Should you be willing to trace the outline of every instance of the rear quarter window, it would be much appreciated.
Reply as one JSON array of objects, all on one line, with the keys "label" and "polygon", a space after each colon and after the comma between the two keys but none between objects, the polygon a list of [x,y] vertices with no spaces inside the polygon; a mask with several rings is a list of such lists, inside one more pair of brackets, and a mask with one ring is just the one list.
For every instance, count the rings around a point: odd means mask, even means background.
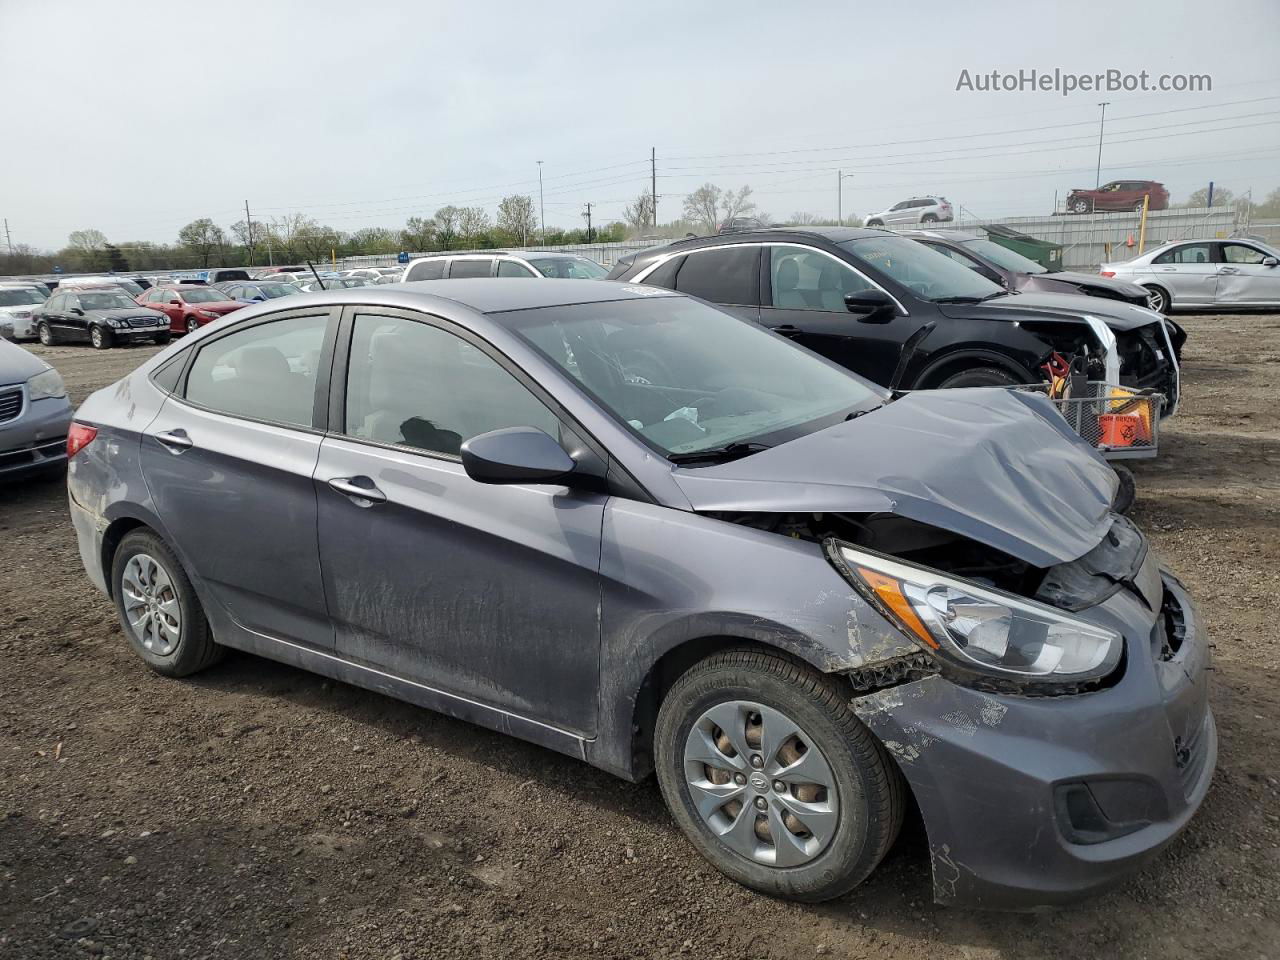
[{"label": "rear quarter window", "polygon": [[442,258],[418,263],[410,268],[404,282],[443,278],[446,260]]}]

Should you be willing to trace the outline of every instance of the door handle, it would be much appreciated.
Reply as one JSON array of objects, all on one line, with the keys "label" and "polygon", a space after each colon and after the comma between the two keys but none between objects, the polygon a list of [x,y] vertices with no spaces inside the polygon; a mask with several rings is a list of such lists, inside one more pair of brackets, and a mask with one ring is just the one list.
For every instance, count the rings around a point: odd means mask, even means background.
[{"label": "door handle", "polygon": [[1231,267],[1223,267],[1218,270],[1220,275],[1230,275],[1237,274],[1240,272],[1237,268]]},{"label": "door handle", "polygon": [[1176,272],[1176,268],[1172,267],[1162,267],[1159,272]]},{"label": "door handle", "polygon": [[[356,505],[365,506],[385,502],[387,498],[383,493],[374,486],[372,480],[365,476],[332,478],[328,482],[330,488],[339,493],[359,501],[366,501]],[[362,484],[354,482],[358,480],[363,481]]]},{"label": "door handle", "polygon": [[790,324],[784,324],[772,328],[773,331],[784,336],[791,337],[797,336],[802,333],[801,329],[794,325]]},{"label": "door handle", "polygon": [[190,439],[185,430],[179,428],[174,430],[156,434],[156,439],[173,453],[178,454],[194,446],[194,442]]}]

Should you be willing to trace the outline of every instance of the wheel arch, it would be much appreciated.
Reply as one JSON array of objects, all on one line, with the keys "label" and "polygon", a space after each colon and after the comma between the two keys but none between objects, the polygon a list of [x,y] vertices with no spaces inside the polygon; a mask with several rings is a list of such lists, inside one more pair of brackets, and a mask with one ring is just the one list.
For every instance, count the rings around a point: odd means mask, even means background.
[{"label": "wheel arch", "polygon": [[1031,384],[1036,382],[1026,367],[1015,359],[999,351],[987,349],[962,349],[949,352],[940,357],[933,358],[914,380],[912,389],[932,389],[952,375],[979,366],[991,366],[1002,370],[1022,383]]}]

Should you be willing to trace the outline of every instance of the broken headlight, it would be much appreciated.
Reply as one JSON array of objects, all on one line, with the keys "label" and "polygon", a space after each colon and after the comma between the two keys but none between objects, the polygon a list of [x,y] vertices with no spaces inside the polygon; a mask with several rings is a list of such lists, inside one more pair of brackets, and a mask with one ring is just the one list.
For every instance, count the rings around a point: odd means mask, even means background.
[{"label": "broken headlight", "polygon": [[1043,604],[1002,591],[854,547],[833,539],[824,544],[831,561],[869,603],[932,654],[964,670],[1024,681],[1078,682],[1098,679],[1110,673],[1119,661],[1124,644],[1121,635]]}]

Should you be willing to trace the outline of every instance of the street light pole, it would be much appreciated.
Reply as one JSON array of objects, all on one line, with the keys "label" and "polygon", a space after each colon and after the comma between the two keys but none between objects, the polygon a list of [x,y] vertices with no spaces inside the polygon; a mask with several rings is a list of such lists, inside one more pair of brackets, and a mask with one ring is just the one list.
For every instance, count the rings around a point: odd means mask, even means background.
[{"label": "street light pole", "polygon": [[839,225],[843,226],[842,203],[842,183],[844,178],[852,179],[854,174],[845,175],[838,169],[837,174],[838,181],[837,185],[838,199],[838,214],[837,219]]},{"label": "street light pole", "polygon": [[545,208],[543,200],[543,195],[542,160],[537,160],[539,179],[540,211],[541,239],[544,244],[546,240],[545,231]]},{"label": "street light pole", "polygon": [[1098,104],[1101,108],[1099,142],[1095,188],[1097,190],[1100,186],[1100,169],[1103,141],[1103,135],[1105,123],[1105,110],[1110,102],[1102,102]]}]

